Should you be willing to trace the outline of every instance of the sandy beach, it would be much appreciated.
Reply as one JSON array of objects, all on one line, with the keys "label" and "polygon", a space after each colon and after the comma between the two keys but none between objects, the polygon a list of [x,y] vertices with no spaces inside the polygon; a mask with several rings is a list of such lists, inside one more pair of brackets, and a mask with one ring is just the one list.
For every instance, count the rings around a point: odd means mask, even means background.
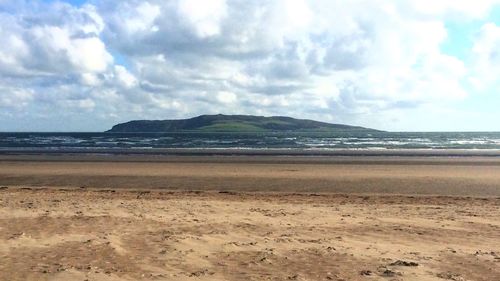
[{"label": "sandy beach", "polygon": [[497,280],[500,275],[500,160],[495,157],[456,157],[257,157],[196,157],[29,155],[1,155],[0,163],[0,280]]}]

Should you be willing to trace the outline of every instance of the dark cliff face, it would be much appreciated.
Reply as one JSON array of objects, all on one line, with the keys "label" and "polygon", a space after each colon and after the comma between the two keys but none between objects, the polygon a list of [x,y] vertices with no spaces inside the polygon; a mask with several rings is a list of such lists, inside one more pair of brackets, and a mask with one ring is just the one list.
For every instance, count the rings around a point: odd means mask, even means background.
[{"label": "dark cliff face", "polygon": [[372,130],[361,127],[321,122],[311,120],[297,119],[279,116],[269,117],[246,115],[203,115],[189,119],[171,120],[137,120],[115,125],[109,132],[172,132],[189,131],[212,132],[255,132],[278,131],[342,131],[347,130],[351,131]]}]

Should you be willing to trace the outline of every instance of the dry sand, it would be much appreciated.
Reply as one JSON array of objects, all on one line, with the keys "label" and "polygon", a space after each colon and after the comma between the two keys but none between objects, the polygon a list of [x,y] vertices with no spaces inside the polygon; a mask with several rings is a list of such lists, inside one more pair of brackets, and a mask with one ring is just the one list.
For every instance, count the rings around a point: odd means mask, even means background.
[{"label": "dry sand", "polygon": [[87,159],[83,162],[65,158],[10,158],[0,160],[0,280],[500,280],[500,166],[498,160],[486,159],[360,159],[309,159],[303,160],[268,158],[204,158],[154,159],[150,162],[131,160]]}]

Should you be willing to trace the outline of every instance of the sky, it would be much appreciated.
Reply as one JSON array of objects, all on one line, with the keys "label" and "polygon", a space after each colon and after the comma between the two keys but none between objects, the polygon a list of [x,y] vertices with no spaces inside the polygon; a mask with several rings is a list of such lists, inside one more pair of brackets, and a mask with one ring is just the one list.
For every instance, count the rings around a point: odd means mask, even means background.
[{"label": "sky", "polygon": [[104,131],[117,123],[139,119],[175,119],[192,117],[203,114],[245,114],[271,116],[280,115],[361,126],[392,131],[500,131],[500,0],[254,0],[80,0],[76,1],[32,0],[0,0],[0,131]]}]

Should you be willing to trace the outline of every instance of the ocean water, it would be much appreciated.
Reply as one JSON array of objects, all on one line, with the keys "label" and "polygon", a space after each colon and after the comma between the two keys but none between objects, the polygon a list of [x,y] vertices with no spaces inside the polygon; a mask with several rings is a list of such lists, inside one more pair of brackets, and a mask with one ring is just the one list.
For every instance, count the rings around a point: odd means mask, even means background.
[{"label": "ocean water", "polygon": [[169,149],[176,148],[191,149],[253,149],[257,150],[276,149],[303,149],[324,150],[349,149],[358,150],[363,149],[372,150],[395,149],[431,149],[435,150],[456,149],[485,150],[500,150],[500,132],[384,132],[374,133],[313,134],[305,133],[301,134],[281,133],[0,133],[0,150],[4,151],[25,149],[42,150],[101,149]]}]

